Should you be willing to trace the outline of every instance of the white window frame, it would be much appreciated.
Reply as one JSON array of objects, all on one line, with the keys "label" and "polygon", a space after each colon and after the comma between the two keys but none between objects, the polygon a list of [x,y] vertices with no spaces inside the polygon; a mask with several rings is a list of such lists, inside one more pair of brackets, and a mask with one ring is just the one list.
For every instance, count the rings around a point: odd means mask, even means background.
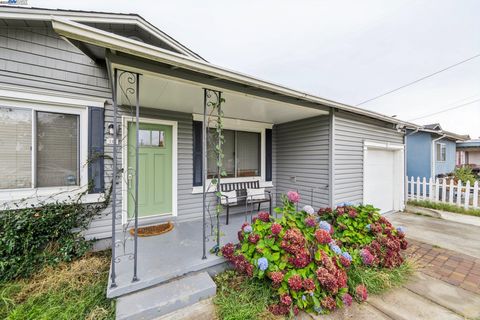
[{"label": "white window frame", "polygon": [[[437,162],[446,162],[447,152],[446,148],[446,144],[445,143],[437,142],[436,141],[435,157]],[[442,157],[442,150],[444,150],[445,159],[441,159]],[[440,160],[438,157],[438,149],[440,147]]]},{"label": "white window frame", "polygon": [[[70,197],[84,193],[88,187],[88,168],[86,164],[88,159],[88,105],[93,106],[97,106],[102,105],[97,101],[85,104],[86,100],[77,100],[70,98],[58,97],[54,97],[43,95],[21,93],[13,91],[7,92],[4,90],[0,89],[0,105],[4,107],[19,108],[32,111],[32,186],[28,188],[4,189],[0,189],[0,209],[10,208],[16,203],[22,200],[18,205],[22,207],[44,203],[66,200]],[[36,177],[36,161],[35,146],[36,142],[35,127],[35,111],[79,115],[79,184],[74,186],[44,187],[35,187]],[[95,202],[103,200],[103,194],[97,194],[95,195],[87,195],[82,198],[82,202]],[[20,98],[24,96],[24,101]]]},{"label": "white window frame", "polygon": [[[266,161],[266,154],[265,150],[266,142],[266,129],[272,129],[274,124],[243,120],[238,119],[224,118],[223,120],[223,129],[248,132],[260,133],[261,148],[260,157],[260,176],[225,178],[221,178],[221,183],[229,183],[249,181],[256,180],[260,180],[260,187],[273,187],[272,181],[265,181]],[[192,188],[192,194],[203,193],[203,186],[196,186]],[[207,192],[215,192],[215,187],[211,184],[212,179],[207,179],[207,185],[208,189]],[[197,114],[193,114],[193,120],[203,122],[203,115]],[[210,126],[214,128],[214,123]]]}]

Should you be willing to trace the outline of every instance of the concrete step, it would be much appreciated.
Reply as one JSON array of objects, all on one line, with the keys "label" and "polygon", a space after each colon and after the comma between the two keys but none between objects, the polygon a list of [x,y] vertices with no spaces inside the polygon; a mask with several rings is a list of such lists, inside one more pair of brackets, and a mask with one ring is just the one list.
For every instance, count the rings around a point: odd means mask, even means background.
[{"label": "concrete step", "polygon": [[121,297],[117,299],[116,308],[116,320],[146,320],[155,319],[194,304],[200,301],[214,296],[216,292],[216,285],[206,271],[190,275],[127,295]]},{"label": "concrete step", "polygon": [[353,303],[352,306],[339,309],[332,313],[327,315],[320,315],[310,314],[303,312],[297,318],[297,320],[344,320],[348,319],[353,320],[391,320],[391,318],[376,309],[370,305],[366,303],[359,304],[357,303]]},{"label": "concrete step", "polygon": [[216,312],[215,306],[213,302],[213,298],[208,298],[210,299],[203,300],[192,305],[178,310],[160,317],[155,320],[214,320],[218,319]]},{"label": "concrete step", "polygon": [[425,298],[434,302],[466,318],[473,319],[480,319],[480,296],[468,291],[421,273],[417,273],[410,282],[405,285],[406,288]]},{"label": "concrete step", "polygon": [[433,302],[405,288],[399,288],[381,296],[370,296],[367,301],[371,305],[394,320],[428,319],[457,320],[463,319],[465,318],[448,309]]}]

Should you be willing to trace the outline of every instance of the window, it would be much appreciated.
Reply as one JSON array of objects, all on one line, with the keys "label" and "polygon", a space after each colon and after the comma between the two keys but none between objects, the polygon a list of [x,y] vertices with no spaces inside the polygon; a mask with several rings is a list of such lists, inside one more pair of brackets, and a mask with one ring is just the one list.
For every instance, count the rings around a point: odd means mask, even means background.
[{"label": "window", "polygon": [[437,161],[446,161],[446,145],[443,143],[437,143],[436,146],[436,157]]},{"label": "window", "polygon": [[75,115],[31,110],[18,108],[0,107],[0,144],[2,148],[0,155],[0,189],[69,186],[79,185],[79,116]]},{"label": "window", "polygon": [[[226,174],[225,178],[246,177],[253,177],[261,175],[261,134],[256,132],[252,132],[228,130],[223,130],[224,141],[223,146],[223,152],[224,156],[222,166]],[[208,169],[207,173],[209,179],[216,175],[217,167],[216,155],[214,151],[215,145],[215,129],[210,129],[209,134],[208,158],[207,165]]]},{"label": "window", "polygon": [[154,130],[141,129],[140,131],[139,129],[139,136],[140,146],[143,147],[165,147],[165,136],[164,131]]}]

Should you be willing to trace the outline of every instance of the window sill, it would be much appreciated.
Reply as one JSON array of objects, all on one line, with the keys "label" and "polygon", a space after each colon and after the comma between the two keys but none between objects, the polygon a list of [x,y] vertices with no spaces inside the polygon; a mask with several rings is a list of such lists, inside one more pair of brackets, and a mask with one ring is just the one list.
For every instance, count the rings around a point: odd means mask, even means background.
[{"label": "window sill", "polygon": [[[43,204],[53,203],[57,201],[70,201],[76,198],[86,191],[86,187],[72,186],[67,187],[57,187],[18,189],[0,190],[0,210],[12,208],[24,208],[32,206],[37,206]],[[95,194],[84,194],[80,199],[80,203],[97,203],[105,200],[105,193],[97,193]]]},{"label": "window sill", "polygon": [[[260,181],[260,188],[270,188],[274,187],[273,182],[271,181]],[[192,194],[202,194],[203,192],[203,186],[196,186],[192,188]],[[247,181],[251,181],[253,179],[248,180],[242,179],[232,179],[227,181],[228,182],[233,182],[231,183]],[[210,186],[207,191],[207,193],[213,193],[215,190],[212,184]]]}]

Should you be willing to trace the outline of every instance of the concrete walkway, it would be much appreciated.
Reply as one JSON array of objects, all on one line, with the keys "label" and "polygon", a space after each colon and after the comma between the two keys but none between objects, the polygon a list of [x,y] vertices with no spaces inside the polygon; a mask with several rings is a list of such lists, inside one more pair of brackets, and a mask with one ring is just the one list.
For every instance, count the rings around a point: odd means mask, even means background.
[{"label": "concrete walkway", "polygon": [[385,216],[396,226],[405,226],[407,229],[407,237],[424,243],[428,243],[443,248],[455,251],[475,257],[480,259],[480,227],[436,218],[423,216],[408,213],[399,212]]}]

